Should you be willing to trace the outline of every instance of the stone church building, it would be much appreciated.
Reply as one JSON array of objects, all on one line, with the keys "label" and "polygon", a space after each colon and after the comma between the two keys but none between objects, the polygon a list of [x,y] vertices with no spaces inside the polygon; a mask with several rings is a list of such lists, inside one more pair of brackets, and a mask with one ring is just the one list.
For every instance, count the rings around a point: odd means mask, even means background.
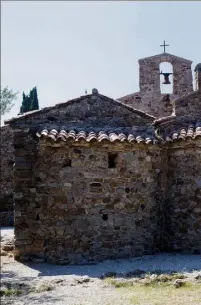
[{"label": "stone church building", "polygon": [[[99,93],[97,89],[93,89],[92,93],[75,99],[10,119],[5,123],[12,127],[14,155],[14,212],[15,234],[15,258],[19,260],[30,260],[54,262],[64,264],[77,264],[115,258],[119,258],[149,254],[165,251],[201,253],[201,63],[195,67],[196,89],[193,88],[191,61],[166,53],[158,55],[139,60],[139,92],[115,100]],[[162,94],[160,87],[160,72],[159,65],[163,62],[170,62],[173,68],[173,94]],[[169,83],[168,73],[161,73],[165,78],[165,83]]]}]

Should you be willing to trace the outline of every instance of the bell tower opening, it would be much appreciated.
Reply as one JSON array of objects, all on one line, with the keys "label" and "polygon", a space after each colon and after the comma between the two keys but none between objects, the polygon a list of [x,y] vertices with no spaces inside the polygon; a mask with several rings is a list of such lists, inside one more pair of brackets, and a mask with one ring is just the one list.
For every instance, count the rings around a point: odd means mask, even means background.
[{"label": "bell tower opening", "polygon": [[168,62],[163,62],[159,64],[160,74],[160,88],[161,94],[173,94],[173,65]]}]

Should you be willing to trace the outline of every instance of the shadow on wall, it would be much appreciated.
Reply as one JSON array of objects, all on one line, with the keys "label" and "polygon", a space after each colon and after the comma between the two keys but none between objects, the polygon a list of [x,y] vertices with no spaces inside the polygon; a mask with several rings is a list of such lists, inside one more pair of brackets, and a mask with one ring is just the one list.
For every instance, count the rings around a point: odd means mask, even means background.
[{"label": "shadow on wall", "polygon": [[11,194],[9,195],[7,195],[0,197],[0,226],[13,226],[14,224],[14,219],[13,202],[13,195]]}]

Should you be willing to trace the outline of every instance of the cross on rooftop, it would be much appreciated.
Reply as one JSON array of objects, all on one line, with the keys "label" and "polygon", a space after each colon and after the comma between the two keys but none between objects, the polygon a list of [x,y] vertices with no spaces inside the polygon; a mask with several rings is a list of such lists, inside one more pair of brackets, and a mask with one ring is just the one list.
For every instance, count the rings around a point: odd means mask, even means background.
[{"label": "cross on rooftop", "polygon": [[165,48],[166,46],[170,46],[165,44],[165,40],[164,39],[164,44],[163,45],[159,45],[163,47],[164,47],[164,54],[165,52]]}]

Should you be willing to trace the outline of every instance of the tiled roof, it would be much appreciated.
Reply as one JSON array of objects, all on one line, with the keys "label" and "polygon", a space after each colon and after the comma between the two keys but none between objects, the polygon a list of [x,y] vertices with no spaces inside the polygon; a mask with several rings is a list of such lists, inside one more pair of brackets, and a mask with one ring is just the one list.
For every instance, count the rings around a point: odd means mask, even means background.
[{"label": "tiled roof", "polygon": [[63,141],[66,142],[70,140],[77,142],[83,140],[87,142],[95,141],[100,142],[106,141],[111,142],[125,142],[134,143],[157,144],[163,144],[180,140],[196,139],[201,136],[201,122],[189,123],[182,127],[171,126],[172,121],[169,126],[163,127],[163,132],[161,129],[156,127],[156,130],[149,131],[143,130],[135,130],[129,129],[129,131],[113,129],[114,130],[90,130],[78,129],[80,130],[72,129],[68,129],[64,127],[55,127],[43,128],[39,130],[36,134],[37,137],[49,140],[55,142]]},{"label": "tiled roof", "polygon": [[121,102],[121,101],[133,99],[137,99],[137,100],[141,99],[141,97],[140,92],[134,92],[136,93],[132,93],[125,96],[123,96],[117,99],[117,100]]},{"label": "tiled roof", "polygon": [[196,72],[197,71],[201,71],[201,63],[200,63],[198,64],[197,64],[194,70]]},{"label": "tiled roof", "polygon": [[126,134],[122,132],[121,133],[114,130],[114,131],[107,132],[109,131],[93,131],[87,132],[84,130],[77,132],[74,130],[70,130],[68,131],[64,129],[59,130],[54,128],[55,129],[44,129],[36,133],[36,136],[40,138],[44,138],[52,140],[56,142],[57,141],[65,141],[72,140],[76,142],[81,141],[79,140],[84,140],[87,142],[95,141],[100,142],[104,141],[113,142],[117,141],[122,142],[126,141],[130,143],[133,142],[139,143],[144,142],[142,143],[148,144],[152,143],[154,144],[158,142],[155,138],[153,135],[153,137],[142,135],[130,133]]},{"label": "tiled roof", "polygon": [[170,134],[165,136],[164,138],[165,142],[170,142],[178,140],[197,139],[195,138],[201,137],[201,122],[197,122],[194,124],[189,124],[188,126],[180,128],[179,130],[174,132]]}]

